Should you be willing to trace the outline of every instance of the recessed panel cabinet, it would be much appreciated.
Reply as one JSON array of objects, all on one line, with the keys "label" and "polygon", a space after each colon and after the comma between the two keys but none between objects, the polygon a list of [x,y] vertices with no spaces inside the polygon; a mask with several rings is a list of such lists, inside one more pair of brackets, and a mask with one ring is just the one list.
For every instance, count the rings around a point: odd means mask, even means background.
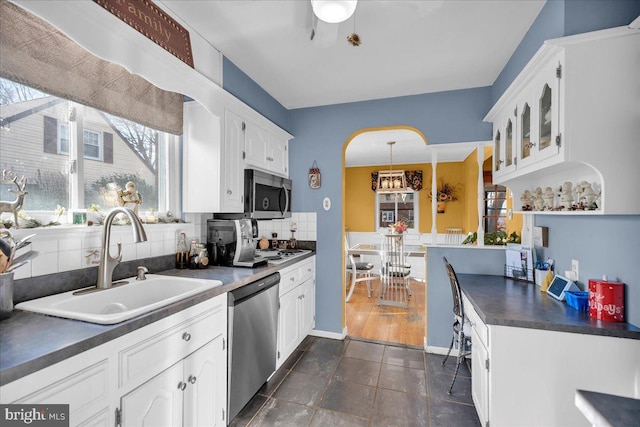
[{"label": "recessed panel cabinet", "polygon": [[220,111],[218,115],[212,113],[199,103],[193,101],[184,104],[183,165],[183,211],[200,213],[223,212],[243,212],[244,161],[242,157],[244,146],[243,120],[229,111]]},{"label": "recessed panel cabinet", "polygon": [[278,346],[276,362],[276,369],[281,366],[314,327],[315,321],[315,257],[311,257],[282,270],[281,275],[278,324]]},{"label": "recessed panel cabinet", "polygon": [[227,296],[223,294],[148,325],[5,385],[0,390],[1,403],[69,404],[71,426],[95,426],[106,425],[139,426],[143,425],[164,426],[225,425],[227,354],[226,346],[227,332]]},{"label": "recessed panel cabinet", "polygon": [[[553,209],[544,204],[533,207],[543,214],[640,214],[640,198],[627,196],[628,182],[640,182],[640,170],[636,164],[640,154],[637,136],[640,132],[640,121],[637,116],[637,97],[632,94],[640,93],[640,81],[637,77],[637,59],[640,54],[640,31],[621,27],[546,41],[488,113],[484,120],[493,123],[493,183],[508,186],[514,194],[514,210],[521,211],[520,197],[527,190],[533,194],[538,187],[543,191],[548,187],[555,196]],[[572,209],[560,207],[559,188],[567,182],[572,184],[574,205]],[[582,211],[579,201],[588,199],[580,192],[585,182],[590,184],[596,196],[595,206],[590,202],[582,206],[589,206]]]},{"label": "recessed panel cabinet", "polygon": [[284,140],[280,140],[276,137],[253,123],[246,121],[245,124],[245,163],[247,168],[257,168],[281,176],[288,177],[288,141]]}]

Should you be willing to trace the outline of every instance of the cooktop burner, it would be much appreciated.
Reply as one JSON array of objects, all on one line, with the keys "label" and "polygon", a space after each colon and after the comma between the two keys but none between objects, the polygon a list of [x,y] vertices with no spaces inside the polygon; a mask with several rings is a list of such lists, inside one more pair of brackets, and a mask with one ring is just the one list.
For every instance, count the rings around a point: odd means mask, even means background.
[{"label": "cooktop burner", "polygon": [[260,250],[256,251],[256,255],[267,259],[269,263],[274,264],[279,264],[285,262],[289,260],[306,254],[312,251],[309,250],[298,249],[282,249],[278,250]]}]

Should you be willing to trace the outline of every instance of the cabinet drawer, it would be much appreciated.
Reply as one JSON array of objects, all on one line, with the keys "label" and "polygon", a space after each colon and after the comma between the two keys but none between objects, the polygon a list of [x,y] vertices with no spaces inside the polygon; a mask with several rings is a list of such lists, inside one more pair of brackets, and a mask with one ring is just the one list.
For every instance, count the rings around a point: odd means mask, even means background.
[{"label": "cabinet drawer", "polygon": [[281,276],[279,288],[279,295],[281,296],[287,293],[296,287],[301,283],[301,273],[300,268],[296,267],[290,270],[288,269],[283,273],[281,273]]},{"label": "cabinet drawer", "polygon": [[478,337],[482,340],[484,347],[489,348],[488,335],[488,328],[480,318],[471,304],[467,298],[463,296],[463,301],[465,314],[468,319],[478,335]]},{"label": "cabinet drawer", "polygon": [[124,350],[119,353],[119,386],[122,387],[136,381],[142,381],[155,375],[182,359],[215,337],[215,330],[222,324],[226,324],[226,311],[216,307],[194,318],[188,320],[174,327],[159,333],[139,343]]},{"label": "cabinet drawer", "polygon": [[315,266],[314,257],[306,260],[301,263],[300,272],[300,283],[304,282],[309,279],[315,277]]},{"label": "cabinet drawer", "polygon": [[91,406],[96,405],[104,406],[108,403],[109,381],[108,359],[100,362],[59,380],[31,394],[25,396],[12,403],[47,404],[69,404],[70,413],[72,420],[84,416],[89,412],[96,411],[87,411]]}]

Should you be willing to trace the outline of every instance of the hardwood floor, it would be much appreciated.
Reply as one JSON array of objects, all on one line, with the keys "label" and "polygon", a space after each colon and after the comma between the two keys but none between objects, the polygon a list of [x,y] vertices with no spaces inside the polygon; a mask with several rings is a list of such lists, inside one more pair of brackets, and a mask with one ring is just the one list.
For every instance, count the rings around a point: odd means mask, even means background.
[{"label": "hardwood floor", "polygon": [[366,282],[358,283],[350,300],[346,305],[346,323],[349,337],[416,346],[422,348],[424,344],[426,311],[425,304],[425,283],[414,280],[411,281],[412,296],[409,300],[409,308],[401,308],[377,305],[377,298],[380,288],[380,280],[372,281],[373,291],[371,298],[367,298]]}]

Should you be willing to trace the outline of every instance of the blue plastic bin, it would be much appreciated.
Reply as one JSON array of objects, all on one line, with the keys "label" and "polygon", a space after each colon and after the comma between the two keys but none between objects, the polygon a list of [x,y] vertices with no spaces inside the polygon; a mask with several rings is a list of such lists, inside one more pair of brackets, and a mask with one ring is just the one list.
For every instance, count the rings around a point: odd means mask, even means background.
[{"label": "blue plastic bin", "polygon": [[589,292],[585,291],[565,291],[565,296],[567,304],[571,307],[580,311],[587,312],[589,311]]}]

